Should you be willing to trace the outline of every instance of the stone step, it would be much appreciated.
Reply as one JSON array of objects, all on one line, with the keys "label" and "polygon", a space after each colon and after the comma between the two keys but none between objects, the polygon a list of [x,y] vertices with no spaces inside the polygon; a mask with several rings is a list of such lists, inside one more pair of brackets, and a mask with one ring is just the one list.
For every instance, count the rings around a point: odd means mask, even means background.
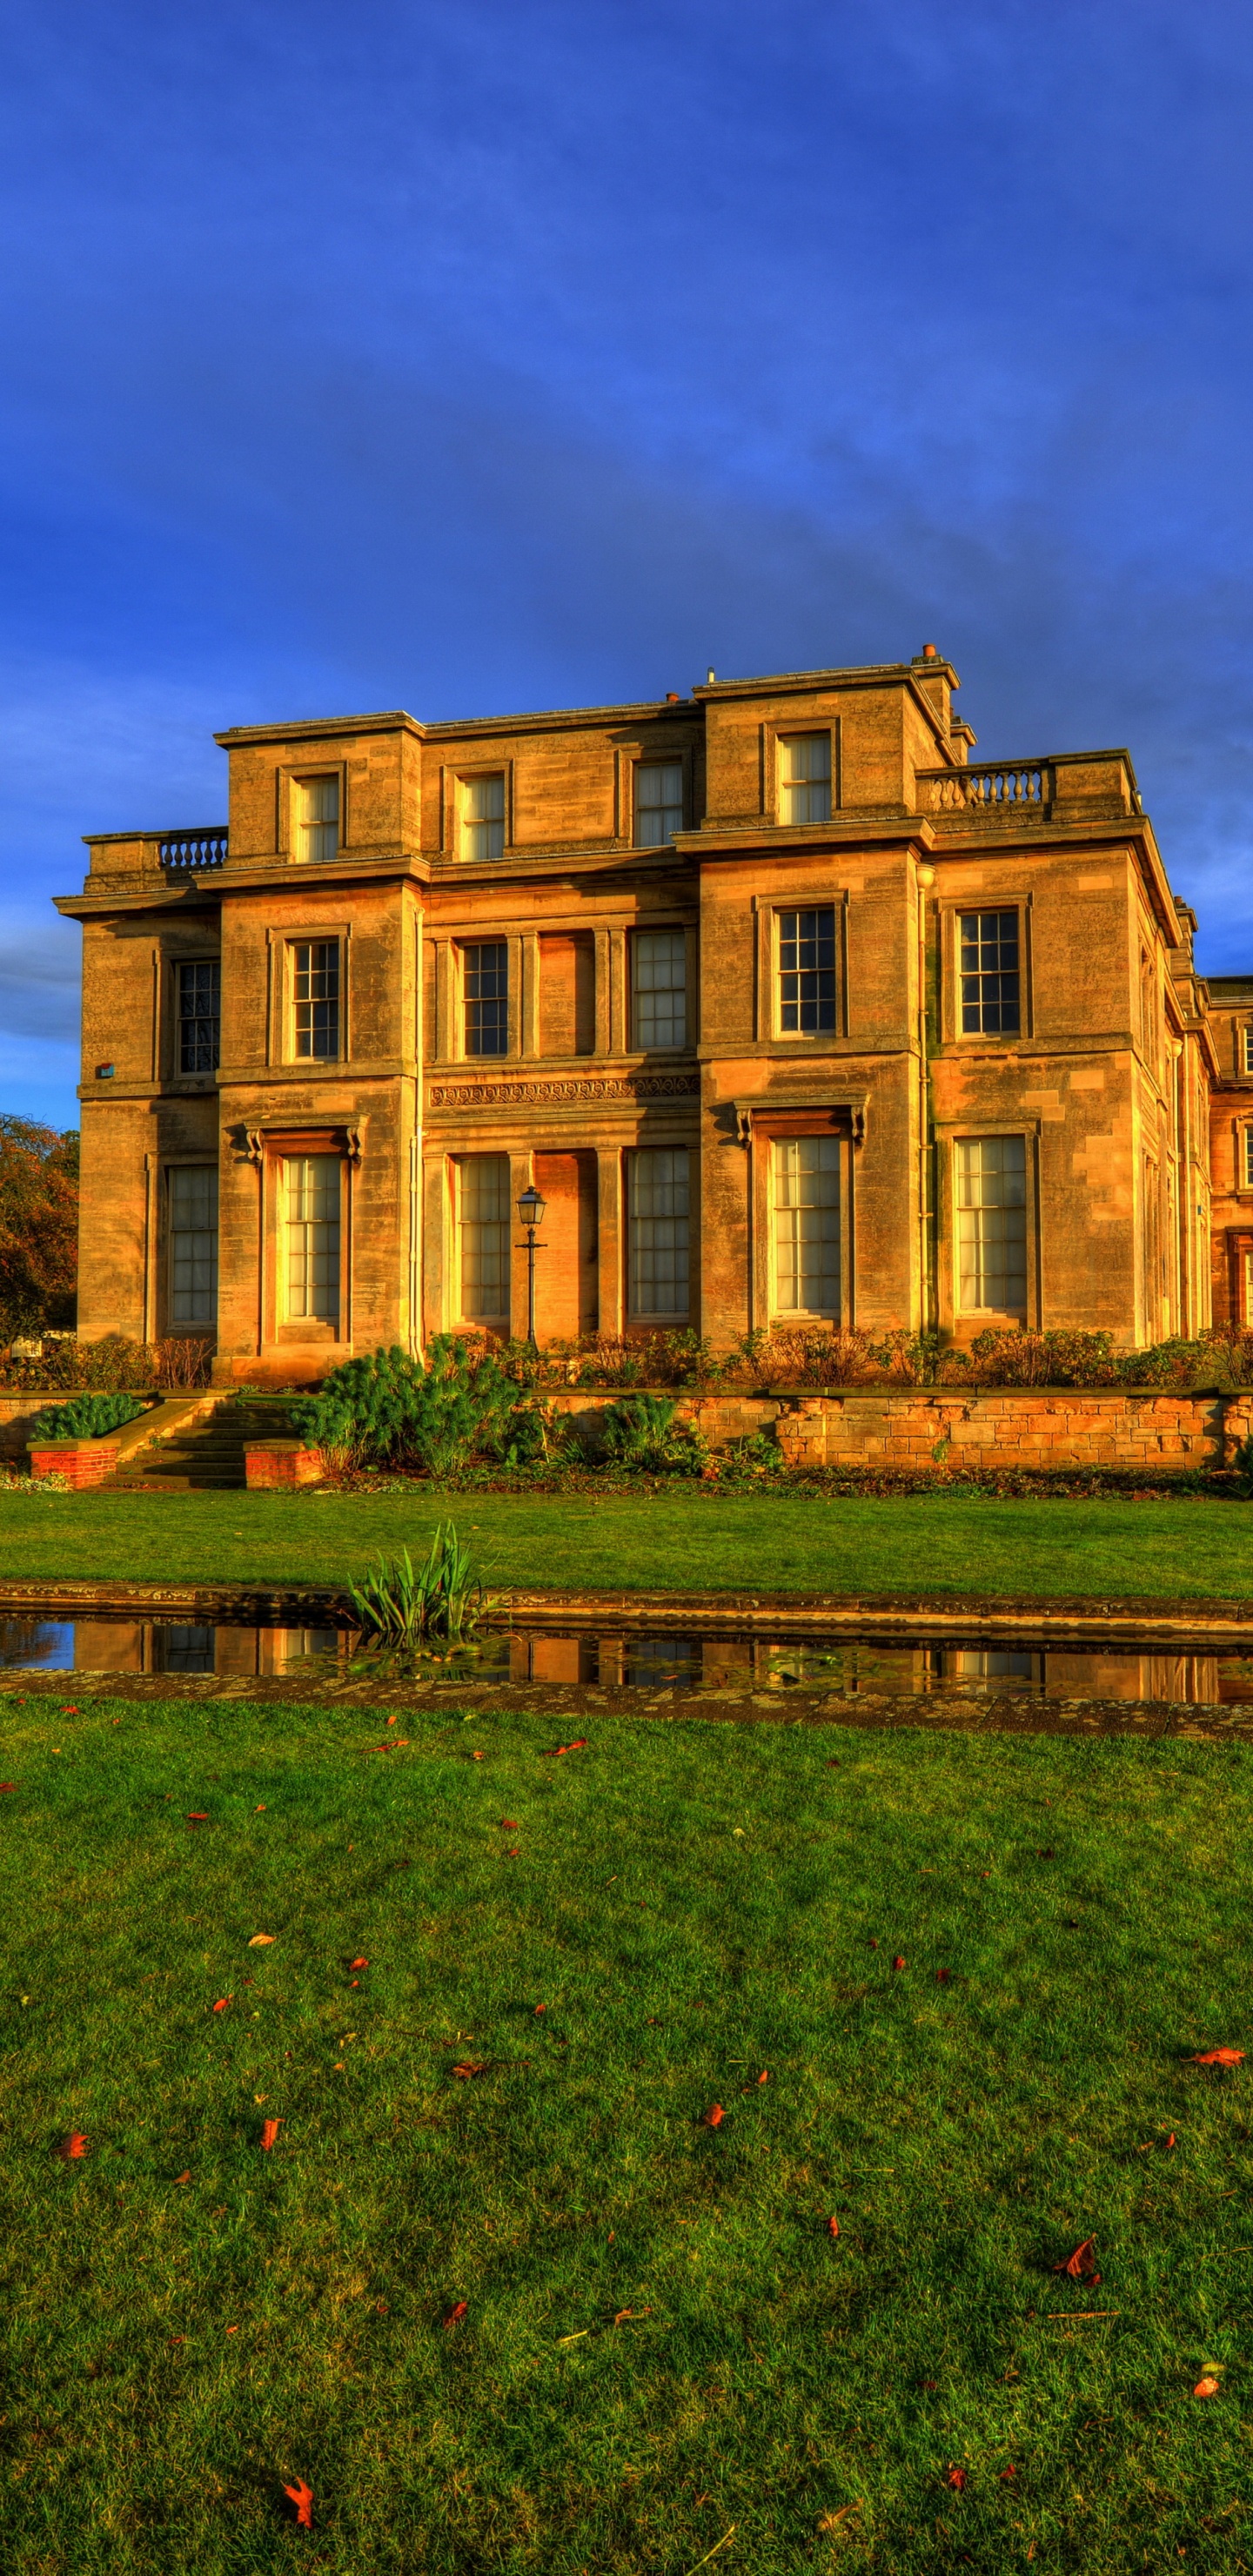
[{"label": "stone step", "polygon": [[142,1450],[108,1482],[108,1489],[131,1491],[241,1490],[246,1485],[244,1448],[258,1441],[291,1436],[291,1426],[282,1405],[253,1406],[229,1400],[200,1422],[173,1436],[166,1444]]}]

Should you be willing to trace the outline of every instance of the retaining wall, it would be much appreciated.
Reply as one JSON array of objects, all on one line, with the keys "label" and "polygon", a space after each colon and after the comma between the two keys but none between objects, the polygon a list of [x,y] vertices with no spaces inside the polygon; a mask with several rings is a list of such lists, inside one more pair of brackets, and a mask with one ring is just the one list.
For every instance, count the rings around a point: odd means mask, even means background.
[{"label": "retaining wall", "polygon": [[[998,1467],[1186,1470],[1230,1464],[1237,1445],[1253,1433],[1253,1390],[1233,1396],[1163,1394],[1147,1390],[894,1390],[873,1388],[816,1394],[683,1396],[677,1410],[700,1429],[714,1450],[756,1432],[772,1433],[791,1465],[950,1471],[963,1467],[987,1471]],[[560,1390],[552,1401],[594,1439],[596,1416],[620,1397],[610,1393]]]}]

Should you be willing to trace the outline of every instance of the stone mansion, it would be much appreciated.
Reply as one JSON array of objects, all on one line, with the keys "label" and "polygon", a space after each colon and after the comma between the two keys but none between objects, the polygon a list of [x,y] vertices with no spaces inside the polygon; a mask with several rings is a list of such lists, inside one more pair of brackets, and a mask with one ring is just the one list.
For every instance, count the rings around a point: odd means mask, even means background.
[{"label": "stone mansion", "polygon": [[693,1328],[723,1347],[755,1327],[935,1327],[963,1342],[989,1325],[1106,1328],[1125,1346],[1253,1316],[1253,978],[1202,979],[1192,963],[1193,913],[1172,892],[1127,754],[1113,749],[976,765],[951,666],[930,646],[908,663],[709,683],[659,702],[428,725],[401,713],[229,730],[227,826],[89,836],[90,874],[58,908],[84,925],[80,1334],[212,1339],[215,1383],[307,1381],[354,1352],[466,1325],[500,1336],[526,1331],[527,1239],[515,1203],[533,1182],[545,1204],[535,1265],[539,1341]]}]

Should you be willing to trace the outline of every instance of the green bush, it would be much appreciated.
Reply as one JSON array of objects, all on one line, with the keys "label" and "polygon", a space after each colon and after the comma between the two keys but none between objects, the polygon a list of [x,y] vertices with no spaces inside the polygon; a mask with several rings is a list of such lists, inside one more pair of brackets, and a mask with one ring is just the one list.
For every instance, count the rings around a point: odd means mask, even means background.
[{"label": "green bush", "polygon": [[429,1345],[427,1363],[397,1346],[346,1363],[329,1375],[318,1395],[297,1400],[288,1408],[297,1435],[341,1467],[416,1467],[437,1478],[458,1471],[478,1456],[520,1465],[547,1453],[548,1431],[542,1408],[524,1396],[494,1356],[471,1351],[463,1340],[439,1335]]},{"label": "green bush", "polygon": [[46,1407],[34,1417],[29,1434],[30,1444],[100,1437],[140,1417],[149,1408],[132,1393],[85,1393],[62,1405]]},{"label": "green bush", "polygon": [[617,1465],[645,1472],[699,1473],[709,1458],[708,1442],[690,1425],[676,1420],[676,1399],[641,1392],[623,1398],[602,1413],[599,1426],[606,1456]]}]

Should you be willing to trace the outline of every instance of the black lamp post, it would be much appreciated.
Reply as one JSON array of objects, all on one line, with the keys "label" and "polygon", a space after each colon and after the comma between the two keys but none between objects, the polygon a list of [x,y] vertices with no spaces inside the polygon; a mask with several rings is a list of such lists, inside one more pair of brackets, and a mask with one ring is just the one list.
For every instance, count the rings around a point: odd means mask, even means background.
[{"label": "black lamp post", "polygon": [[531,1348],[537,1348],[535,1328],[535,1282],[536,1230],[543,1220],[546,1203],[532,1181],[520,1195],[517,1204],[519,1217],[526,1230],[525,1246],[528,1258],[528,1340]]}]

